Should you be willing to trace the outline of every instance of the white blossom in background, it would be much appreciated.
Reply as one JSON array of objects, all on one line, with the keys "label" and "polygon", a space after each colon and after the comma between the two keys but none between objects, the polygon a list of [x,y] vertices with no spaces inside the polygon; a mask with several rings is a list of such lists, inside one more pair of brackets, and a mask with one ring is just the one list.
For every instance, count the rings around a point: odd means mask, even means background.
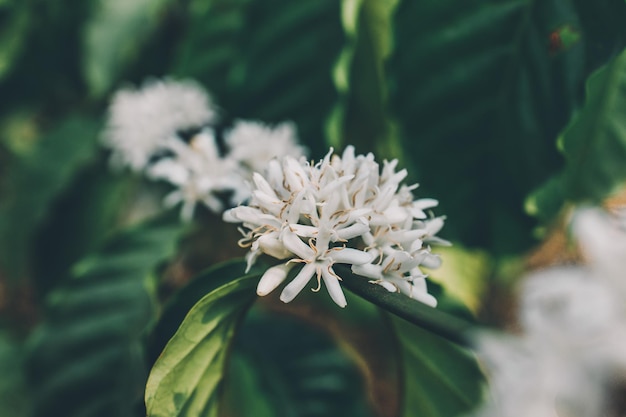
[{"label": "white blossom in background", "polygon": [[[217,121],[216,111],[207,93],[194,81],[152,80],[138,90],[124,89],[114,95],[109,111],[109,119],[103,137],[104,144],[112,150],[114,163],[145,174],[151,180],[167,182],[174,188],[163,200],[166,207],[181,205],[181,217],[185,220],[191,219],[198,204],[203,205],[213,212],[218,214],[251,198],[250,189],[247,185],[255,171],[264,173],[272,159],[288,155],[299,157],[305,154],[304,148],[298,145],[295,126],[291,123],[280,124],[273,128],[251,121],[238,121],[225,135],[225,153],[220,152],[212,125]],[[197,131],[191,138],[182,138],[182,132]]]},{"label": "white blossom in background", "polygon": [[287,122],[276,125],[272,128],[256,121],[238,120],[225,134],[225,143],[229,150],[229,155],[243,166],[252,172],[264,172],[269,161],[275,158],[279,159],[285,156],[292,156],[296,157],[307,154],[306,150],[298,144],[296,127],[294,123]]},{"label": "white blossom in background", "polygon": [[599,209],[582,209],[575,214],[572,226],[575,237],[589,260],[588,265],[557,267],[534,273],[526,279],[521,298],[520,315],[523,333],[518,336],[486,334],[479,338],[479,351],[487,367],[494,401],[477,414],[483,417],[600,417],[606,415],[609,386],[616,380],[623,379],[626,371],[626,307],[625,299],[626,277],[626,216],[612,216]]},{"label": "white blossom in background", "polygon": [[249,197],[249,189],[245,183],[246,178],[241,175],[237,162],[232,158],[220,156],[212,130],[206,129],[190,139],[189,145],[179,141],[173,142],[170,148],[172,156],[160,159],[146,170],[148,178],[165,181],[177,188],[166,196],[164,202],[166,206],[171,207],[182,203],[181,217],[185,220],[191,220],[196,204],[201,203],[215,213],[220,213],[225,209],[224,205],[235,206]]},{"label": "white blossom in background", "polygon": [[149,80],[139,89],[126,88],[115,93],[109,108],[108,120],[103,136],[104,145],[113,150],[113,161],[116,165],[129,167],[132,171],[141,171],[145,169],[151,157],[167,146],[176,135],[177,131],[202,127],[214,121],[216,117],[216,111],[208,95],[200,85],[190,80],[177,81],[169,80]]},{"label": "white blossom in background", "polygon": [[427,293],[425,274],[420,267],[437,267],[440,260],[431,253],[429,243],[448,243],[434,236],[443,225],[443,218],[428,216],[423,210],[437,206],[433,199],[413,200],[412,188],[400,185],[408,173],[404,170],[396,171],[397,161],[385,162],[381,171],[372,154],[355,156],[353,147],[349,145],[341,157],[329,152],[324,159],[315,164],[288,156],[271,162],[265,176],[254,174],[252,197],[248,206],[237,207],[224,212],[224,220],[243,224],[241,245],[251,247],[247,257],[249,269],[260,254],[266,254],[286,262],[268,269],[258,284],[257,293],[262,296],[270,293],[286,280],[290,270],[299,264],[303,264],[292,281],[287,284],[281,293],[280,300],[290,302],[305,288],[312,278],[316,278],[315,291],[319,291],[323,283],[335,303],[341,307],[346,307],[346,300],[340,285],[341,278],[334,269],[335,264],[351,265],[352,271],[393,292],[400,292],[432,306],[436,306],[436,300]]}]

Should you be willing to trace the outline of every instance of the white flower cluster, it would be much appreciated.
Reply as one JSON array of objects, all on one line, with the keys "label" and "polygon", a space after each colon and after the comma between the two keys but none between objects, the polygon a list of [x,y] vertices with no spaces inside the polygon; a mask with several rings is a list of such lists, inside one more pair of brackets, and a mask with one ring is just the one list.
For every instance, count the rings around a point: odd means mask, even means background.
[{"label": "white flower cluster", "polygon": [[[126,166],[136,172],[142,172],[150,179],[168,182],[176,188],[165,199],[165,205],[172,206],[182,203],[181,217],[186,220],[191,219],[197,203],[201,203],[217,214],[226,208],[240,203],[250,197],[250,190],[246,183],[252,179],[253,172],[264,172],[271,159],[288,155],[299,156],[304,155],[304,148],[297,145],[295,125],[284,123],[272,128],[250,121],[237,121],[224,135],[224,153],[220,151],[212,125],[217,121],[217,113],[209,97],[201,86],[191,81],[153,81],[147,83],[139,90],[125,89],[115,94],[110,107],[108,124],[103,135],[103,143],[113,150],[112,161],[119,166]],[[183,133],[191,131],[198,132],[190,138],[184,138]]]},{"label": "white flower cluster", "polygon": [[266,176],[255,174],[253,178],[254,188],[249,205],[233,208],[224,213],[224,220],[243,224],[241,245],[251,247],[247,256],[249,269],[261,253],[286,261],[267,270],[258,284],[257,292],[260,296],[268,294],[285,281],[290,270],[297,264],[304,264],[292,281],[285,286],[279,299],[289,303],[306,286],[313,276],[317,276],[317,287],[312,291],[319,291],[322,279],[333,301],[342,308],[348,304],[339,283],[341,279],[334,270],[334,264],[351,264],[353,273],[368,278],[392,292],[399,292],[432,306],[436,306],[436,299],[427,292],[425,276],[420,267],[435,268],[440,265],[439,257],[431,253],[429,244],[450,244],[435,236],[444,224],[443,218],[428,216],[425,211],[436,206],[438,201],[431,199],[414,200],[412,191],[416,186],[400,185],[407,175],[406,170],[396,171],[397,161],[385,162],[381,171],[372,154],[355,156],[354,147],[348,146],[341,157],[329,152],[324,159],[315,164],[289,157],[271,161]]},{"label": "white flower cluster", "polygon": [[573,224],[573,232],[589,261],[588,265],[557,267],[538,272],[527,278],[523,289],[520,312],[523,335],[510,336],[487,334],[479,338],[479,349],[489,371],[494,401],[478,414],[483,417],[519,417],[532,415],[537,417],[570,416],[600,417],[608,414],[609,387],[616,380],[623,380],[626,370],[626,311],[624,302],[626,295],[626,215],[613,217],[598,209],[583,209],[576,214]]},{"label": "white flower cluster", "polygon": [[190,80],[178,81],[149,80],[138,90],[130,88],[119,90],[113,96],[109,110],[108,121],[103,137],[104,144],[113,150],[113,162],[120,166],[127,166],[134,171],[142,171],[147,165],[151,157],[170,143],[177,131],[201,127],[215,121],[216,113],[209,97],[200,85]]}]

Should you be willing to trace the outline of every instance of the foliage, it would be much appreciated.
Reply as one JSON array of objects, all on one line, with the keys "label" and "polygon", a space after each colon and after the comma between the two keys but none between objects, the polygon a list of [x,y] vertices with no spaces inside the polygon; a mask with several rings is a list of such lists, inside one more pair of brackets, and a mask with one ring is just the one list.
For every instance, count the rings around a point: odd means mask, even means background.
[{"label": "foliage", "polygon": [[[48,135],[40,139],[31,151],[15,162],[7,178],[6,193],[1,209],[3,213],[0,217],[0,244],[2,256],[1,262],[9,275],[15,279],[23,278],[29,251],[33,248],[29,247],[29,241],[48,213],[55,198],[71,181],[76,173],[94,157],[98,125],[92,120],[80,117],[72,117],[65,120]],[[13,220],[17,218],[21,219],[19,223]]]},{"label": "foliage", "polygon": [[193,307],[153,367],[146,388],[146,403],[148,416],[217,416],[219,404],[218,394],[223,378],[226,359],[235,329],[243,313],[254,298],[252,289],[258,279],[258,275],[251,275],[233,281],[207,294]]},{"label": "foliage", "polygon": [[19,343],[5,331],[0,336],[0,368],[3,378],[0,382],[0,412],[4,415],[11,415],[17,417],[24,417],[29,415],[30,411],[26,385],[23,369],[22,370],[24,357],[20,351],[21,347]]},{"label": "foliage", "polygon": [[[90,0],[86,1],[0,0],[0,221],[0,414],[19,416],[144,416],[143,392],[149,416],[303,416],[326,415],[451,417],[468,413],[481,402],[483,377],[469,348],[476,322],[502,322],[510,310],[512,290],[492,285],[508,264],[523,265],[526,252],[536,241],[532,232],[536,225],[557,225],[564,207],[590,202],[597,205],[626,185],[626,2],[619,0],[476,0],[472,2],[392,0]],[[248,274],[229,225],[199,209],[194,219],[195,234],[176,244],[185,228],[171,212],[145,223],[133,220],[162,209],[163,183],[148,187],[130,173],[113,170],[98,142],[112,92],[125,85],[164,76],[195,79],[210,91],[221,116],[217,138],[238,119],[254,119],[270,125],[292,120],[313,160],[352,143],[358,153],[375,152],[377,160],[397,158],[420,185],[414,195],[436,197],[447,220],[443,233],[455,246],[441,253],[445,266],[428,288],[440,301],[436,310],[376,286],[338,266],[350,302],[344,311],[306,292],[286,306],[273,294],[259,300],[253,289],[268,266],[260,261]],[[474,316],[446,294],[470,302]],[[562,259],[551,247],[545,259]]]},{"label": "foliage", "polygon": [[624,115],[626,111],[626,102],[622,92],[626,86],[626,52],[622,52],[607,65],[590,76],[587,83],[586,103],[559,138],[558,143],[566,159],[566,165],[562,172],[557,175],[535,193],[528,201],[530,211],[548,219],[554,216],[564,201],[596,203],[600,202],[608,195],[618,190],[626,180],[626,169],[624,163],[626,156],[626,128]]},{"label": "foliage", "polygon": [[[610,1],[591,3],[570,1],[518,1],[485,2],[403,2],[397,10],[395,23],[396,39],[395,52],[389,70],[393,89],[392,100],[403,130],[404,141],[425,189],[440,199],[443,210],[450,216],[450,233],[467,244],[485,246],[499,253],[514,253],[528,246],[530,220],[523,212],[523,201],[526,195],[559,169],[560,161],[553,140],[582,100],[582,90],[586,76],[624,46],[623,23],[626,11],[624,2]],[[566,42],[559,42],[559,33],[566,29],[579,35]],[[606,23],[604,30],[600,32],[590,14]]]},{"label": "foliage", "polygon": [[33,391],[34,415],[97,416],[111,415],[124,416],[132,415],[143,390],[147,374],[144,359],[142,336],[154,315],[154,284],[151,279],[151,272],[156,265],[172,253],[180,228],[175,222],[159,220],[123,233],[109,241],[101,250],[76,265],[72,276],[48,297],[46,320],[30,335],[28,365],[30,381]]}]

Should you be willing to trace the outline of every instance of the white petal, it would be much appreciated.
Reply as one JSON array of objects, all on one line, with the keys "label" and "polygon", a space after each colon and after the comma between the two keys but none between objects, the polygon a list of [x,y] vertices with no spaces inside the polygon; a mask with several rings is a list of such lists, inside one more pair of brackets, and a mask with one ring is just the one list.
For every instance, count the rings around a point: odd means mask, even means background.
[{"label": "white petal", "polygon": [[284,259],[290,257],[291,253],[278,238],[278,235],[275,231],[274,233],[266,234],[258,238],[257,241],[258,246],[262,252],[275,258],[280,259]]},{"label": "white petal", "polygon": [[248,273],[256,261],[256,260],[261,253],[260,251],[256,250],[251,250],[246,254],[245,258],[247,263],[245,271],[246,275]]},{"label": "white petal", "polygon": [[398,288],[390,282],[383,280],[380,280],[376,281],[370,281],[370,283],[379,285],[386,289],[389,292],[399,292]]},{"label": "white petal", "polygon": [[235,207],[227,210],[222,214],[222,220],[229,223],[239,223],[242,221],[237,218],[236,214],[239,209],[239,207]]},{"label": "white petal", "polygon": [[256,208],[245,206],[240,206],[230,210],[229,218],[233,217],[240,222],[257,226],[266,225],[278,228],[282,225],[281,221],[271,214],[267,214]]},{"label": "white petal", "polygon": [[405,251],[393,250],[387,252],[385,259],[382,263],[382,267],[385,269],[392,265],[396,267],[399,266],[410,263],[416,259],[409,253]]},{"label": "white petal", "polygon": [[271,160],[268,164],[266,172],[267,172],[267,177],[268,181],[275,191],[279,185],[282,189],[282,184],[284,177],[282,168],[280,164],[277,160]]},{"label": "white petal", "polygon": [[428,232],[429,235],[434,235],[440,231],[444,225],[444,218],[442,217],[438,217],[433,219],[426,222],[426,228]]},{"label": "white petal", "polygon": [[276,216],[279,214],[283,206],[282,201],[278,200],[267,194],[266,194],[259,190],[256,190],[251,193],[255,199],[255,203],[262,208]]},{"label": "white petal", "polygon": [[351,269],[354,274],[374,279],[379,280],[383,280],[382,268],[380,265],[368,264],[361,265],[353,265]]},{"label": "white petal", "polygon": [[285,263],[269,268],[263,275],[258,284],[257,289],[257,294],[260,296],[264,296],[268,294],[278,287],[287,277],[288,273],[293,266],[293,264]]},{"label": "white petal", "polygon": [[253,180],[258,190],[271,197],[275,199],[278,199],[274,190],[263,176],[255,172],[253,175]]},{"label": "white petal", "polygon": [[453,246],[451,242],[441,238],[434,236],[432,236],[427,238],[427,243],[432,244],[440,246],[448,247]]},{"label": "white petal", "polygon": [[285,247],[290,251],[301,259],[311,259],[315,258],[315,253],[312,248],[302,241],[299,236],[289,230],[288,226],[281,234],[281,239]]},{"label": "white petal", "polygon": [[421,210],[432,208],[438,206],[438,200],[430,198],[422,198],[424,199],[419,199],[413,202],[413,206]]},{"label": "white petal", "polygon": [[296,193],[292,200],[291,205],[287,207],[286,213],[286,217],[284,213],[282,218],[286,220],[289,224],[294,224],[298,223],[301,214],[306,212],[305,208],[307,201],[305,201],[306,192],[303,190],[297,193]]},{"label": "white petal", "polygon": [[369,225],[363,222],[359,222],[343,229],[338,230],[336,234],[339,239],[348,240],[364,234],[370,231]]},{"label": "white petal", "polygon": [[325,197],[330,198],[333,196],[340,196],[337,192],[338,188],[345,187],[345,184],[351,181],[354,177],[354,175],[346,175],[332,181],[324,186],[322,195]]},{"label": "white petal", "polygon": [[394,206],[387,209],[381,213],[375,213],[371,215],[370,225],[375,226],[388,226],[388,225],[400,223],[406,220],[411,215],[405,207]]},{"label": "white petal", "polygon": [[413,253],[423,248],[423,241],[420,239],[415,239],[411,244],[409,250],[409,252]]},{"label": "white petal", "polygon": [[301,165],[294,159],[290,157],[286,157],[284,160],[285,167],[284,172],[285,179],[290,188],[292,192],[297,192],[301,190],[305,187],[305,180],[308,178]]},{"label": "white petal", "polygon": [[344,308],[347,304],[346,300],[338,280],[330,271],[330,265],[328,266],[323,266],[321,270],[323,280],[327,288],[329,294],[333,300],[339,307]]},{"label": "white petal", "polygon": [[317,227],[305,225],[297,224],[291,224],[288,226],[292,232],[301,237],[309,238],[317,236],[319,230]]},{"label": "white petal", "polygon": [[315,272],[316,268],[316,264],[314,263],[305,264],[305,265],[292,281],[284,288],[280,296],[280,300],[286,303],[291,301],[299,294],[309,281]]},{"label": "white petal", "polygon": [[429,254],[422,260],[421,265],[422,265],[427,268],[434,269],[438,268],[441,266],[442,262],[441,258],[437,255],[431,254]]},{"label": "white petal", "polygon": [[427,292],[427,286],[425,277],[422,275],[423,276],[419,276],[411,277],[411,282],[416,290],[424,292]]},{"label": "white petal", "polygon": [[402,279],[391,279],[390,281],[394,283],[398,288],[400,292],[414,299],[432,307],[436,307],[438,301],[431,295],[417,287],[413,286],[410,282]]},{"label": "white petal", "polygon": [[213,212],[217,214],[219,214],[223,209],[224,208],[221,200],[215,197],[211,194],[204,196],[201,201],[206,206]]},{"label": "white petal", "polygon": [[181,212],[181,219],[184,221],[191,221],[195,210],[196,202],[192,200],[188,200],[184,202]]},{"label": "white petal", "polygon": [[410,296],[410,297],[427,305],[434,308],[437,306],[437,299],[430,294],[426,292],[417,291],[413,291]]},{"label": "white petal", "polygon": [[330,230],[327,228],[320,228],[316,239],[315,246],[318,254],[326,253],[329,249],[329,245],[330,243],[332,230]]},{"label": "white petal", "polygon": [[386,209],[383,213],[387,219],[388,223],[393,224],[402,222],[409,217],[409,213],[406,208],[397,206]]},{"label": "white petal", "polygon": [[175,206],[182,201],[184,196],[181,190],[176,190],[170,193],[164,198],[163,203],[166,207],[170,208]]},{"label": "white petal", "polygon": [[188,168],[178,161],[171,159],[164,159],[151,166],[147,171],[148,178],[156,180],[165,180],[175,185],[181,186],[185,184],[189,181],[190,175]]},{"label": "white petal", "polygon": [[371,254],[363,251],[351,248],[332,248],[325,256],[332,259],[336,263],[346,263],[350,264],[359,265],[366,264],[372,261],[373,259]]}]

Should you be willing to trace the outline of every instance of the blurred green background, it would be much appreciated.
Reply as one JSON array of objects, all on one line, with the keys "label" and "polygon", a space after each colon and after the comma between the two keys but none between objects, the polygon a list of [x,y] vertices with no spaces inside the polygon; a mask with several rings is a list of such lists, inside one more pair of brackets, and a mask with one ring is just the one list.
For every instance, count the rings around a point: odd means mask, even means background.
[{"label": "blurred green background", "polygon": [[[442,236],[456,242],[445,268],[436,275],[486,321],[502,322],[494,280],[517,273],[520,257],[538,242],[538,226],[549,224],[567,201],[599,201],[620,186],[626,177],[626,104],[626,58],[621,53],[626,45],[626,3],[621,0],[438,0],[88,0],[84,1],[0,0],[0,321],[21,339],[41,320],[45,295],[57,287],[78,260],[96,249],[117,230],[133,222],[136,197],[147,185],[139,179],[109,171],[106,152],[97,145],[109,98],[116,89],[154,77],[194,78],[208,89],[222,113],[221,129],[240,117],[272,123],[293,120],[313,158],[320,158],[329,148],[354,144],[358,153],[375,152],[377,160],[398,158],[413,182],[420,182],[416,197],[432,197],[441,201],[436,213],[448,215]],[[199,270],[211,263],[202,256],[211,250],[205,247],[195,268]],[[215,218],[204,226],[218,234]]]}]

